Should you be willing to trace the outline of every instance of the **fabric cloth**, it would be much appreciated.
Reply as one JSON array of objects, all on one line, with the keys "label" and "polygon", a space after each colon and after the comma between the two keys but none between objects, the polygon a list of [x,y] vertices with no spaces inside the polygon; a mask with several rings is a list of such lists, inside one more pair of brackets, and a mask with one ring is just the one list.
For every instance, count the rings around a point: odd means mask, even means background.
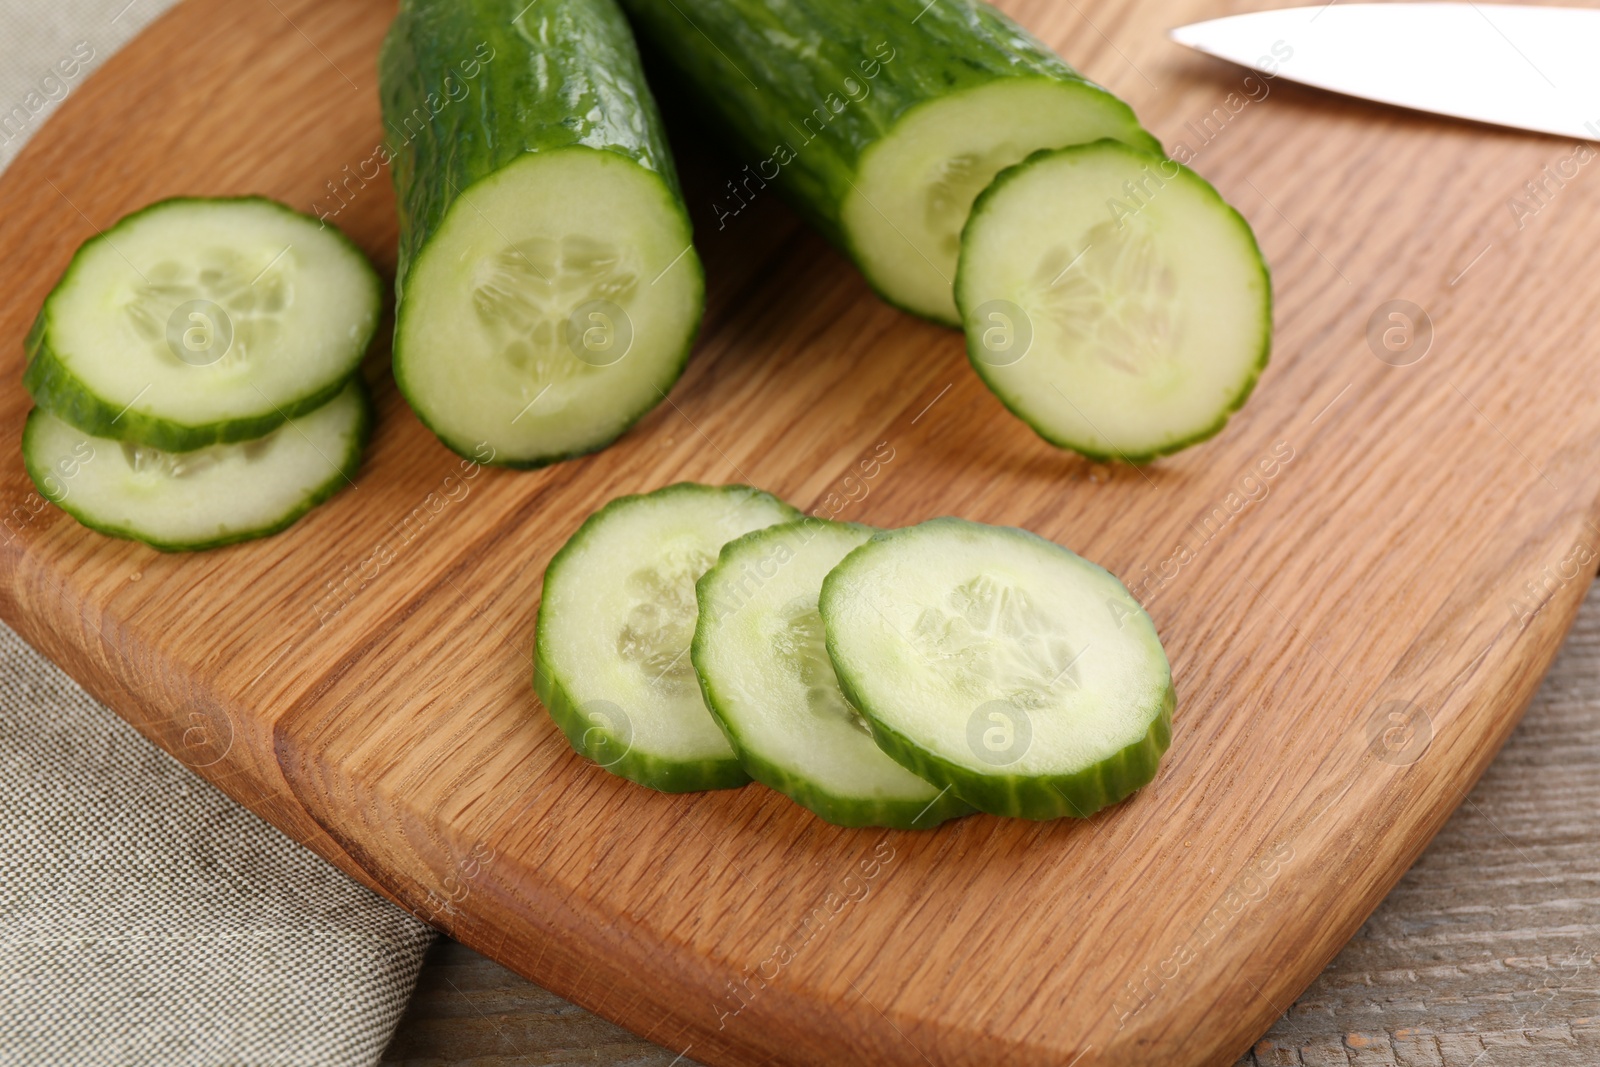
[{"label": "fabric cloth", "polygon": [[405,1007],[433,931],[277,832],[138,734],[0,625],[0,1064],[140,1065],[352,1067],[376,1063]]},{"label": "fabric cloth", "polygon": [[[377,1062],[410,996],[433,931],[350,879],[245,810],[138,734],[5,627],[0,626],[0,1067],[301,1067],[363,1067]],[[171,4],[169,0],[0,0],[0,166],[8,164],[24,143],[112,52]]]}]

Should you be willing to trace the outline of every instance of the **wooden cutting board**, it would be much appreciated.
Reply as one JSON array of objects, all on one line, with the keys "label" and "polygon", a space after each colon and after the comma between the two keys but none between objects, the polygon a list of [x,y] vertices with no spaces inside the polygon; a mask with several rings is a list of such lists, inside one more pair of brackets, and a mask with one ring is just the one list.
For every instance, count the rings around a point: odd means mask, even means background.
[{"label": "wooden cutting board", "polygon": [[[1051,449],[1004,412],[965,365],[960,338],[875,301],[855,272],[768,196],[718,227],[712,207],[723,180],[688,115],[677,131],[710,278],[711,308],[692,368],[665,403],[613,449],[532,474],[462,467],[406,410],[373,354],[382,420],[357,484],[277,538],[199,555],[170,556],[87,532],[33,494],[15,448],[28,399],[14,383],[0,406],[4,576],[0,615],[149,736],[300,841],[470,945],[642,1035],[708,1064],[1227,1064],[1293,1000],[1415,858],[1506,738],[1559,645],[1600,557],[1600,387],[1592,338],[1600,337],[1600,167],[1559,142],[1353,103],[1198,58],[1165,41],[1166,27],[1251,6],[1220,0],[1130,6],[1111,0],[1014,0],[1012,13],[1130,101],[1176,154],[1179,143],[1254,224],[1277,274],[1277,353],[1252,402],[1219,439],[1144,469],[1099,466]],[[823,513],[888,526],[948,513],[1032,528],[1106,564],[1147,602],[1172,657],[1179,695],[1174,746],[1155,784],[1095,819],[1039,825],[977,816],[923,834],[833,829],[762,787],[692,796],[660,796],[605,774],[572,754],[531,693],[529,656],[544,564],[584,517],[606,499],[680,480],[749,481]],[[267,194],[327,214],[392,272],[396,229],[388,177],[373,161],[380,134],[373,57],[393,6],[384,0],[188,0],[74,92],[0,183],[0,331],[6,380],[17,383],[29,320],[79,242],[134,208],[171,194]],[[1432,338],[1389,317],[1394,299],[1426,309]]]}]

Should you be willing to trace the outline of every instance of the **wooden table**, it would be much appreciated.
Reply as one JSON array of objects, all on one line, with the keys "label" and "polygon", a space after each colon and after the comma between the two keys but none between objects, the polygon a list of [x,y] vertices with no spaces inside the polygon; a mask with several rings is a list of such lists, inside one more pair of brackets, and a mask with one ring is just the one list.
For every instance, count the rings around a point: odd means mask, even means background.
[{"label": "wooden table", "polygon": [[[1356,936],[1238,1067],[1477,1067],[1594,1065],[1600,1062],[1600,775],[1600,592],[1593,590],[1557,662],[1516,733],[1442,832]],[[600,1064],[622,1067],[691,1067],[679,1050],[660,1048],[543,990],[455,942],[444,940],[430,954],[412,1004],[383,1062],[408,1067]]]}]

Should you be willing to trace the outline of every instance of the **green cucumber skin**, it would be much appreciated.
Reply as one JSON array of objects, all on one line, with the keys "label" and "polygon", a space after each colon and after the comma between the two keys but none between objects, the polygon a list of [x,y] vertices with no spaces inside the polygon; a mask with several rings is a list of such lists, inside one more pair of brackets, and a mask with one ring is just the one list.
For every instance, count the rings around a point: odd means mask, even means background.
[{"label": "green cucumber skin", "polygon": [[[540,664],[549,659],[543,643],[547,631],[546,602],[541,596],[533,654],[533,681],[535,692],[574,750],[611,772],[636,783],[662,792],[677,793],[741,787],[751,781],[736,754],[728,760],[698,761],[691,765],[667,761],[629,749],[620,759],[601,765],[605,737],[590,738],[598,732],[584,717],[564,685]],[[634,494],[614,499],[589,516],[552,558],[546,569],[546,580],[582,542],[587,532],[606,515],[643,495],[702,492],[709,487],[685,481],[664,487],[649,494]],[[719,488],[745,489],[749,494],[783,506],[799,518],[800,512],[772,495],[747,486],[728,486]]]},{"label": "green cucumber skin", "polygon": [[[680,793],[736,788],[749,784],[750,779],[737,757],[724,761],[700,761],[692,765],[663,760],[630,750],[619,759],[605,762],[606,737],[585,718],[564,687],[540,667],[536,641],[534,661],[534,684],[536,693],[573,749],[605,770],[643,786],[665,793]],[[537,626],[543,631],[543,604]]]},{"label": "green cucumber skin", "polygon": [[[1217,190],[1192,170],[1158,153],[1146,153],[1153,162],[1170,163],[1200,183],[1250,237],[1261,272],[1266,299],[1261,347],[1253,372],[1227,406],[1222,409],[1213,424],[1187,437],[1150,451],[1131,455],[1119,452],[1105,453],[1054,435],[1047,428],[1030,421],[1006,394],[998,389],[988,373],[989,365],[982,357],[982,343],[966,330],[968,361],[996,398],[1015,416],[1051,445],[1076,452],[1095,462],[1108,463],[1119,460],[1129,465],[1139,465],[1173,454],[1209,439],[1222,431],[1232,416],[1246,404],[1270,360],[1273,332],[1274,296],[1270,267],[1248,222]],[[997,191],[1022,174],[1030,164],[1057,155],[1117,142],[1105,139],[1083,145],[1037,151],[1018,163],[1002,170],[976,200],[962,232],[962,246]],[[964,304],[964,269],[966,258],[961,256],[953,291],[964,323],[970,311]]]},{"label": "green cucumber skin", "polygon": [[[274,535],[286,529],[353,480],[359,468],[364,448],[370,437],[374,418],[370,392],[358,374],[355,378],[361,402],[361,413],[349,450],[340,462],[338,471],[320,487],[304,499],[298,507],[270,526],[198,542],[165,542],[152,540],[129,529],[95,522],[64,501],[57,501],[48,493],[46,479],[51,472],[36,470],[30,459],[29,436],[35,423],[32,412],[26,421],[22,440],[24,464],[40,495],[55,504],[85,527],[110,537],[140,542],[159,551],[171,553],[207,550]],[[350,383],[346,380],[339,383],[336,395]]]},{"label": "green cucumber skin", "polygon": [[[655,100],[647,88],[629,26],[613,0],[543,0],[530,6],[523,0],[403,0],[379,55],[380,92],[400,222],[393,371],[398,386],[422,420],[450,450],[476,461],[475,442],[449,439],[424,417],[408,382],[403,334],[406,278],[457,199],[472,185],[530,153],[586,148],[613,153],[653,173],[668,191],[688,233],[692,230]],[[601,449],[624,434],[651,409],[646,409],[607,442],[573,452],[522,459],[492,459],[490,465],[531,470]],[[704,273],[696,251],[692,247],[675,269],[691,269],[700,280],[700,306],[673,378],[685,368],[703,309]],[[448,76],[461,85],[468,62],[478,64],[465,98],[450,101],[442,90]]]},{"label": "green cucumber skin", "polygon": [[[174,452],[188,451],[216,444],[236,443],[261,437],[290,419],[309,412],[332,400],[345,386],[348,378],[340,378],[268,415],[189,425],[143,414],[107,400],[74,375],[48,343],[54,294],[67,285],[86,252],[101,241],[110,243],[122,227],[156,209],[183,203],[254,202],[315,222],[283,204],[264,196],[230,198],[174,197],[158,201],[122,218],[110,229],[85,242],[76,253],[39,312],[25,340],[26,364],[22,382],[38,406],[87,434],[126,441]],[[357,256],[370,280],[374,307],[381,307],[384,292],[381,279],[364,253],[340,230],[327,226]],[[371,335],[360,346],[364,355],[371,344]]]},{"label": "green cucumber skin", "polygon": [[[786,796],[829,823],[846,828],[880,827],[907,830],[931,828],[945,821],[972,813],[975,809],[947,789],[931,802],[880,801],[872,804],[859,798],[839,797],[747,750],[735,727],[723,713],[715,689],[701,666],[704,653],[706,631],[697,626],[690,653],[705,703],[740,760],[749,777]],[[736,546],[769,533],[779,527],[768,527],[745,534],[723,546],[720,555],[725,556]],[[696,587],[697,602],[703,615],[707,610],[708,586],[703,577]],[[797,522],[830,524],[830,520],[809,516]],[[859,524],[839,523],[868,532],[874,529]]]},{"label": "green cucumber skin", "polygon": [[[1161,758],[1171,744],[1176,693],[1169,669],[1160,708],[1145,735],[1111,756],[1076,774],[1045,776],[1022,776],[982,773],[932,754],[877,718],[842,661],[832,632],[827,632],[826,647],[842,692],[865,718],[879,748],[911,772],[936,785],[948,786],[963,800],[984,813],[1041,821],[1069,816],[1084,818],[1129,796],[1155,778]],[[821,600],[828,601],[833,584],[847,582],[850,559],[873,542],[868,542],[844,558],[824,581]],[[1024,538],[1042,540],[1037,534],[1019,528],[1001,527],[1005,532]],[[949,522],[966,523],[961,518],[929,519],[929,523]],[[874,540],[904,532],[891,530],[878,534]]]},{"label": "green cucumber skin", "polygon": [[[841,207],[854,182],[862,155],[917,106],[1005,78],[1032,78],[1092,85],[1028,31],[982,0],[881,0],[848,6],[832,0],[620,0],[639,31],[708,110],[719,116],[745,154],[764,161],[783,145],[794,153],[774,181],[806,220],[855,259],[840,222]],[[797,123],[820,107],[830,111],[829,120],[812,138]],[[847,83],[871,88],[863,98],[847,97]],[[802,41],[816,53],[805,56],[782,40]],[[1160,152],[1161,144],[1145,132],[1141,147]],[[830,96],[847,103],[835,114],[826,102]],[[1123,104],[1131,129],[1138,126],[1132,110]],[[862,63],[879,69],[868,79]]]},{"label": "green cucumber skin", "polygon": [[870,804],[857,798],[839,798],[739,748],[736,738],[719,716],[717,720],[741,757],[744,768],[751,778],[788,798],[830,824],[851,829],[875,827],[900,830],[923,830],[933,828],[947,821],[974,813],[977,809],[948,788],[931,802],[913,803],[886,801]]},{"label": "green cucumber skin", "polygon": [[1169,682],[1161,712],[1144,737],[1109,758],[1078,774],[1035,778],[982,774],[954,764],[920,748],[873,717],[843,673],[839,673],[841,689],[867,720],[879,747],[908,770],[933,783],[948,785],[956,795],[979,810],[993,815],[1043,821],[1069,816],[1083,818],[1124,799],[1154,779],[1161,757],[1170,746],[1172,714],[1176,703],[1175,690]]}]

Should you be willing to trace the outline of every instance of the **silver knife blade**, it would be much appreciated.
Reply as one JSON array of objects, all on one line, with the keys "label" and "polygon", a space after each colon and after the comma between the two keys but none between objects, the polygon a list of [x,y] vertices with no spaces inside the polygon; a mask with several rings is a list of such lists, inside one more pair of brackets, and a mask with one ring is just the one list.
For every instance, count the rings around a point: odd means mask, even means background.
[{"label": "silver knife blade", "polygon": [[1195,49],[1301,83],[1370,100],[1486,123],[1584,139],[1600,139],[1600,10],[1468,3],[1388,3],[1342,4],[1335,1],[1324,5],[1257,12],[1192,24],[1171,31],[1172,39]]}]

